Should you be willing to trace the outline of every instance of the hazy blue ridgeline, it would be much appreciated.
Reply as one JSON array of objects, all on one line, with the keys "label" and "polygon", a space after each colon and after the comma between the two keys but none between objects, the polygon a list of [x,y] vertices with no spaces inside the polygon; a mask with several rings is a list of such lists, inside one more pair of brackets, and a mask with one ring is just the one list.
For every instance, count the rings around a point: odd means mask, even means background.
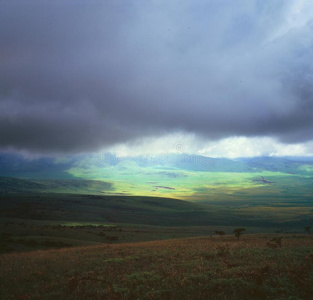
[{"label": "hazy blue ridgeline", "polygon": [[221,172],[257,172],[264,171],[279,172],[295,174],[306,173],[300,166],[309,165],[313,166],[313,157],[266,157],[244,158],[231,159],[223,158],[212,158],[194,155],[179,154],[175,154],[152,156],[120,157],[107,153],[103,153],[92,155],[82,155],[70,156],[60,159],[52,157],[45,157],[28,159],[20,155],[8,153],[2,153],[0,156],[0,176],[24,178],[53,178],[66,179],[75,178],[66,171],[74,167],[87,169],[96,167],[101,168],[108,166],[116,166],[124,162],[132,162],[142,168],[154,166],[159,166],[192,171]]}]

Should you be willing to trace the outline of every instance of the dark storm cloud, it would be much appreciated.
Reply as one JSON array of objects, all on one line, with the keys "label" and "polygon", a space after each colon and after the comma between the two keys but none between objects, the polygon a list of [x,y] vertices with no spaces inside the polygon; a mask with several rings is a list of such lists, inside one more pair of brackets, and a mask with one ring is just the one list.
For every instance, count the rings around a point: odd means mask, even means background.
[{"label": "dark storm cloud", "polygon": [[113,144],[147,136],[155,136],[170,132],[183,131],[195,133],[206,138],[217,139],[234,135],[259,136],[275,136],[286,142],[299,142],[313,139],[313,74],[313,4],[306,1],[235,1],[130,1],[12,1],[0,1],[0,147],[40,152],[71,152],[90,151]]}]

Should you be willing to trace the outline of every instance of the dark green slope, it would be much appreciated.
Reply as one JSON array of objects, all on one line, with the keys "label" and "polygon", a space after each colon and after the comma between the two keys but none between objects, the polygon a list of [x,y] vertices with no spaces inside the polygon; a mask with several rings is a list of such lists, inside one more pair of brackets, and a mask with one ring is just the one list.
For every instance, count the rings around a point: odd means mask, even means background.
[{"label": "dark green slope", "polygon": [[213,213],[208,210],[208,206],[200,204],[174,199],[147,197],[125,196],[109,196],[87,195],[59,194],[46,194],[4,195],[0,198],[0,208],[1,206],[0,218],[28,219],[53,221],[76,222],[92,222],[115,223],[141,224],[158,225],[205,225],[210,224],[213,219]]},{"label": "dark green slope", "polygon": [[108,182],[99,181],[95,180],[71,179],[42,179],[44,180],[36,179],[23,179],[8,177],[0,177],[0,194],[23,193],[54,192],[87,193],[103,194],[114,189],[113,188],[112,184]]},{"label": "dark green slope", "polygon": [[198,203],[174,199],[165,198],[130,196],[109,196],[91,195],[50,193],[32,194],[9,194],[0,196],[0,219],[7,222],[13,219],[63,223],[67,223],[71,222],[82,223],[87,222],[105,224],[127,224],[167,226],[231,226],[274,227],[279,226],[279,223],[274,220],[265,219],[261,216],[247,219],[237,210],[209,204]]}]

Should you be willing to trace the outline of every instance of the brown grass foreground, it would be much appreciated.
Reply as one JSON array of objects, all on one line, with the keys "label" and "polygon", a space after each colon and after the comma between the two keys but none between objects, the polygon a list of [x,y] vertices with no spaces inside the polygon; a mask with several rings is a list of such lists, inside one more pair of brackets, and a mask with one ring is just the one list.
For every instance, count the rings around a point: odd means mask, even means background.
[{"label": "brown grass foreground", "polygon": [[313,237],[309,235],[283,235],[281,247],[271,248],[266,245],[275,235],[243,235],[238,242],[234,236],[193,238],[140,243],[96,246],[0,255],[0,269],[1,299],[167,299],[312,299],[313,291]]}]

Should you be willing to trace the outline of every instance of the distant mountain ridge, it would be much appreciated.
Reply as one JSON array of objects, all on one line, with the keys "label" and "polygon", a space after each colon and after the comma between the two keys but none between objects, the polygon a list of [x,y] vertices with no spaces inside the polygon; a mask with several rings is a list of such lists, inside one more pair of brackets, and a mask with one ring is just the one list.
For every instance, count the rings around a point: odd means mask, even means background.
[{"label": "distant mountain ridge", "polygon": [[66,170],[77,167],[87,169],[92,167],[99,168],[104,168],[107,166],[116,166],[126,162],[135,164],[143,168],[151,166],[158,166],[176,168],[184,170],[211,172],[257,172],[264,171],[294,173],[301,173],[301,166],[305,165],[313,167],[313,157],[265,157],[243,158],[232,159],[224,158],[213,158],[195,155],[179,154],[160,155],[154,156],[120,157],[107,153],[99,155],[78,155],[61,159],[57,159],[52,157],[27,159],[21,155],[4,153],[0,154],[0,176],[21,178],[62,179],[71,179],[75,178]]}]

